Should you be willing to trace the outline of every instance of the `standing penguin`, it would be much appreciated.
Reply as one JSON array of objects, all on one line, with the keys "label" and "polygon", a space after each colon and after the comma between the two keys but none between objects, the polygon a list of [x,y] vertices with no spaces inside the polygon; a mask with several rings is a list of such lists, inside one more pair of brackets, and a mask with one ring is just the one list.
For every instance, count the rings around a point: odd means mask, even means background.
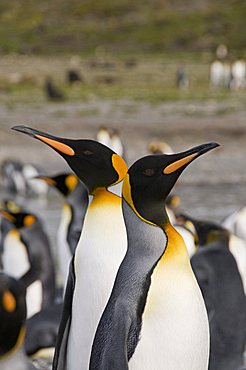
[{"label": "standing penguin", "polygon": [[227,228],[231,231],[236,235],[246,241],[246,230],[245,226],[246,222],[246,206],[239,208],[232,213],[225,217],[223,221],[222,220],[222,225]]},{"label": "standing penguin", "polygon": [[73,370],[88,369],[92,343],[101,315],[110,295],[118,268],[125,254],[127,245],[126,233],[121,206],[121,198],[107,190],[108,187],[121,182],[127,171],[127,166],[122,158],[104,145],[92,140],[74,140],[61,138],[23,126],[18,126],[13,129],[27,134],[47,144],[58,152],[67,162],[79,178],[85,184],[92,199],[87,210],[84,222],[83,229],[75,254],[70,266],[70,271],[64,301],[64,307],[53,365],[53,369]]},{"label": "standing penguin", "polygon": [[[1,217],[0,222],[0,269],[3,269],[2,256],[3,255],[4,243],[5,238],[9,231],[15,228],[14,224],[6,218],[5,217]],[[0,202],[0,208],[3,208],[12,211],[13,213],[17,213],[20,212],[21,208],[20,206],[16,204],[13,200],[9,199],[6,199]]]},{"label": "standing penguin", "polygon": [[[243,361],[243,355],[246,339],[246,299],[241,278],[237,266],[236,262],[228,247],[229,241],[229,233],[221,233],[217,233],[217,240],[207,245],[206,248],[199,248],[198,252],[191,258],[191,264],[202,292],[205,301],[209,319],[211,340],[210,349],[209,370],[215,370],[219,369],[228,370],[238,370],[242,369]],[[212,236],[215,237],[215,231]]]},{"label": "standing penguin", "polygon": [[131,166],[123,183],[123,213],[127,231],[128,243],[127,253],[120,266],[110,298],[98,326],[93,344],[89,370],[175,370],[179,369],[190,370],[207,370],[209,353],[209,334],[208,321],[204,302],[198,285],[191,268],[187,251],[183,240],[170,223],[165,207],[165,200],[180,175],[189,163],[201,155],[218,146],[215,142],[195,147],[187,151],[171,155],[160,155],[148,156],[140,159]]},{"label": "standing penguin", "polygon": [[236,261],[240,275],[241,275],[245,293],[246,295],[246,246],[245,241],[234,234],[222,226],[211,221],[199,220],[193,218],[187,215],[181,214],[178,218],[179,222],[183,222],[183,224],[187,225],[188,229],[192,230],[193,234],[196,239],[199,246],[207,246],[214,242],[227,238],[224,242],[230,251],[233,255]]},{"label": "standing penguin", "polygon": [[16,213],[1,209],[0,214],[15,226],[7,233],[3,242],[3,249],[2,256],[3,270],[8,274],[20,280],[24,285],[26,289],[27,311],[27,317],[30,317],[53,302],[55,295],[55,279],[54,264],[51,252],[49,241],[40,221],[35,215],[24,211]]},{"label": "standing penguin", "polygon": [[74,253],[80,237],[83,225],[85,215],[88,205],[88,193],[87,189],[77,177],[73,174],[62,174],[52,177],[42,176],[38,176],[49,185],[54,187],[64,196],[66,200],[63,206],[60,223],[57,234],[58,248],[58,254],[59,264],[63,282],[63,286],[65,286],[67,280],[69,268],[69,264]]},{"label": "standing penguin", "polygon": [[25,334],[26,305],[25,298],[25,289],[23,285],[13,278],[1,272],[0,273],[0,370],[35,370],[35,368],[28,360],[25,354],[24,346],[23,346]]}]

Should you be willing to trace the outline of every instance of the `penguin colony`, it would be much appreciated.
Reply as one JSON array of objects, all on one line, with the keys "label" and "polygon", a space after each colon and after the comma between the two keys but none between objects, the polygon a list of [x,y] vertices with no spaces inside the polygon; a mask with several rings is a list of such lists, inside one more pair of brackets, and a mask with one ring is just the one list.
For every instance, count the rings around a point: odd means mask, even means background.
[{"label": "penguin colony", "polygon": [[[0,275],[0,369],[25,370],[34,369],[26,355],[53,356],[53,370],[237,370],[243,369],[243,353],[246,341],[246,250],[241,215],[245,215],[244,208],[225,219],[223,225],[217,225],[210,222],[196,220],[179,212],[180,198],[169,195],[179,177],[188,165],[202,155],[218,147],[217,143],[203,144],[180,153],[164,154],[166,149],[151,150],[152,154],[139,159],[128,169],[123,157],[124,149],[117,134],[103,127],[98,131],[97,140],[74,140],[55,136],[26,126],[16,126],[12,128],[47,145],[63,157],[73,172],[49,176],[39,174],[36,179],[57,190],[65,198],[57,235],[59,273],[64,292],[60,294],[55,279],[55,265],[48,237],[38,216],[11,201],[4,202],[1,207],[0,242],[0,266],[3,271]],[[116,193],[110,190],[116,186]]]}]

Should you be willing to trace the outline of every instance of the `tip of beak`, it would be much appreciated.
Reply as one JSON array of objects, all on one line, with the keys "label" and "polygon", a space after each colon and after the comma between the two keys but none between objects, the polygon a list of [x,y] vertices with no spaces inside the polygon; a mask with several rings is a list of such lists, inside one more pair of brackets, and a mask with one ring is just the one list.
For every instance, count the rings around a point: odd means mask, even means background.
[{"label": "tip of beak", "polygon": [[203,144],[200,149],[199,152],[199,154],[203,154],[207,152],[220,146],[220,144],[215,142],[211,142],[209,143]]},{"label": "tip of beak", "polygon": [[222,145],[216,142],[212,142],[210,143],[211,147],[211,148],[215,148],[220,146]]},{"label": "tip of beak", "polygon": [[11,128],[12,130],[21,132],[30,136],[35,137],[35,135],[34,130],[27,126],[21,125],[16,125]]}]

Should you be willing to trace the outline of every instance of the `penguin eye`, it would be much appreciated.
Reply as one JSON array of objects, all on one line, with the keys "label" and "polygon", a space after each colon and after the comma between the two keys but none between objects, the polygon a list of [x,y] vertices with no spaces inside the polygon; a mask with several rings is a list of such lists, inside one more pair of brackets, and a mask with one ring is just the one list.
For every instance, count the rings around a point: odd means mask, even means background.
[{"label": "penguin eye", "polygon": [[84,150],[83,153],[84,155],[89,156],[93,155],[94,153],[92,151],[88,150]]},{"label": "penguin eye", "polygon": [[146,176],[150,177],[154,175],[155,174],[155,170],[153,169],[145,169],[142,173]]}]

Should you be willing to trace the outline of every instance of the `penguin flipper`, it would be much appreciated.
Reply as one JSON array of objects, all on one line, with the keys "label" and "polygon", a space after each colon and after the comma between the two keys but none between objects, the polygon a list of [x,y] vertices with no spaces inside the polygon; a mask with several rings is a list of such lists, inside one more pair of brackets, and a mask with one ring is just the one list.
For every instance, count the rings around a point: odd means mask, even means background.
[{"label": "penguin flipper", "polygon": [[74,259],[74,256],[73,256],[70,263],[69,272],[64,299],[62,314],[61,320],[58,333],[55,351],[52,368],[54,370],[61,370],[65,369],[66,359],[66,352],[68,339],[71,320],[72,304],[75,285]]},{"label": "penguin flipper", "polygon": [[[129,370],[128,361],[128,349],[130,329],[132,323],[128,308],[121,302],[115,302],[113,307],[107,306],[99,324],[94,340],[91,355],[89,370]],[[104,336],[108,332],[109,336]]]}]

